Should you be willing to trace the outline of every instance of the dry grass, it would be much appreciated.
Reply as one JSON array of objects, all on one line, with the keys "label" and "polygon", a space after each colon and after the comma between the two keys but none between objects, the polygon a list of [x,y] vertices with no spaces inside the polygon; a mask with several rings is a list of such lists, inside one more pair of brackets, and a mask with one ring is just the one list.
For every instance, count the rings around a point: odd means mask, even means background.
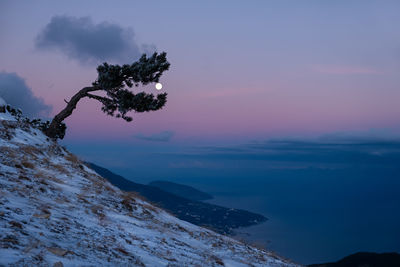
[{"label": "dry grass", "polygon": [[249,242],[251,241],[246,240],[243,238],[237,238],[233,237],[238,241],[246,245],[257,249],[264,252],[267,252],[266,245],[268,245],[264,242],[256,241]]},{"label": "dry grass", "polygon": [[49,185],[45,179],[39,179],[39,183],[44,185],[47,186]]},{"label": "dry grass", "polygon": [[32,180],[30,178],[24,175],[20,175],[17,177],[21,180],[25,180],[30,182]]},{"label": "dry grass", "polygon": [[59,164],[53,164],[52,167],[61,173],[68,174],[69,174],[69,172],[63,165]]},{"label": "dry grass", "polygon": [[116,248],[115,249],[115,250],[125,255],[129,255],[130,254],[126,249],[121,246]]},{"label": "dry grass", "polygon": [[48,185],[48,182],[47,184],[46,180],[50,180],[63,185],[64,181],[53,176],[49,176],[47,173],[42,170],[38,170],[34,175],[34,177],[39,179],[39,182],[43,184]]},{"label": "dry grass", "polygon": [[94,205],[90,208],[92,212],[92,213],[98,216],[99,220],[101,220],[101,221],[105,219],[105,216],[104,211],[102,206],[98,205]]},{"label": "dry grass", "polygon": [[51,163],[47,157],[44,157],[41,162],[41,164],[48,166],[51,164]]},{"label": "dry grass", "polygon": [[[121,198],[122,196],[122,200],[121,203],[124,207],[130,211],[136,210],[137,209],[136,205],[136,198],[134,194],[130,192],[123,192]],[[134,205],[131,204],[135,203]]]},{"label": "dry grass", "polygon": [[91,189],[95,190],[96,194],[101,194],[105,191],[111,193],[116,193],[115,189],[107,182],[107,180],[100,176],[93,175],[89,174],[90,175],[85,175],[83,176],[92,182],[92,184]]},{"label": "dry grass", "polygon": [[77,195],[77,198],[83,202],[87,204],[90,202],[86,199],[85,194],[86,193],[81,193]]},{"label": "dry grass", "polygon": [[4,127],[6,130],[9,129],[16,129],[17,127],[17,123],[13,122],[14,121],[3,120],[2,123]]},{"label": "dry grass", "polygon": [[137,199],[147,202],[149,201],[147,199],[136,192],[132,191],[126,192],[127,191],[123,191],[123,195],[125,198],[125,196],[133,199]]},{"label": "dry grass", "polygon": [[[159,214],[161,210],[157,205],[157,204],[152,202],[137,192],[133,191],[125,192],[124,190],[122,198],[124,199],[128,197],[133,200],[138,199],[148,203],[150,204],[142,203],[138,205],[141,205],[143,209],[148,210],[150,210],[143,213],[146,213],[147,215],[154,216],[148,211],[151,211],[157,214]],[[173,216],[176,216],[169,212],[165,210],[163,211]]]},{"label": "dry grass", "polygon": [[63,196],[59,196],[61,197],[57,197],[55,200],[55,202],[59,204],[70,203],[70,200]]},{"label": "dry grass", "polygon": [[74,155],[75,154],[69,153],[65,156],[65,159],[69,161],[74,164],[77,164],[78,165],[82,163],[79,159],[79,158]]},{"label": "dry grass", "polygon": [[135,202],[133,202],[129,199],[123,199],[121,202],[121,203],[125,209],[126,209],[131,212],[134,210],[138,210],[137,209],[136,205],[133,205],[131,204]]},{"label": "dry grass", "polygon": [[10,158],[15,158],[17,157],[17,153],[16,153],[15,149],[9,148],[11,147],[7,147],[1,146],[3,147],[0,147],[3,154],[7,155]]},{"label": "dry grass", "polygon": [[34,213],[33,216],[34,217],[42,219],[49,219],[51,215],[51,212],[47,210],[43,210],[41,213]]},{"label": "dry grass", "polygon": [[37,171],[34,175],[35,178],[43,178],[47,177],[47,174],[43,171]]},{"label": "dry grass", "polygon": [[26,168],[33,169],[35,168],[35,165],[28,161],[25,160],[20,163]]},{"label": "dry grass", "polygon": [[37,154],[43,154],[43,152],[39,149],[37,147],[31,146],[26,146],[24,145],[19,147],[20,151],[21,151],[25,154],[27,154],[35,158],[35,159],[37,158]]},{"label": "dry grass", "polygon": [[156,207],[152,205],[146,204],[142,204],[142,206],[145,210],[143,211],[149,210],[157,214],[161,212],[160,211],[159,208]]}]

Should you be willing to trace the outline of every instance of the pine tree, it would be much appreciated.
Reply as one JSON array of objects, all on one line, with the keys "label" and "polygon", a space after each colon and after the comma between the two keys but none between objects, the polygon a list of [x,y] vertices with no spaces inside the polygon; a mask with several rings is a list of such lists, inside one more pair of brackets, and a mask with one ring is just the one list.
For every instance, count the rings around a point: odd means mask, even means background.
[{"label": "pine tree", "polygon": [[[67,106],[56,115],[52,120],[49,126],[44,132],[51,138],[55,139],[64,137],[66,127],[63,121],[70,116],[80,100],[85,97],[99,101],[102,105],[101,110],[108,115],[123,119],[129,122],[133,119],[126,114],[132,110],[139,113],[159,110],[166,104],[167,98],[167,93],[161,93],[156,96],[144,92],[134,93],[128,89],[134,86],[137,87],[141,84],[146,85],[154,82],[158,82],[163,72],[169,69],[170,64],[167,60],[165,52],[159,54],[155,53],[149,57],[144,54],[139,60],[131,64],[119,65],[111,65],[105,62],[97,67],[98,76],[91,86],[83,88],[79,91],[67,102]],[[106,96],[101,96],[97,94],[92,94],[95,92],[104,92]]]}]

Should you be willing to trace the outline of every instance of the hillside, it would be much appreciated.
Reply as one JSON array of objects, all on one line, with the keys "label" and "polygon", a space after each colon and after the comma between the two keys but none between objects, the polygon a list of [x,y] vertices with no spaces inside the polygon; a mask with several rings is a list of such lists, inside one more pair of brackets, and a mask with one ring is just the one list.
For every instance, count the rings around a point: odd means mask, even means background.
[{"label": "hillside", "polygon": [[336,262],[317,264],[307,265],[310,267],[396,267],[400,266],[400,253],[383,253],[363,252],[359,252],[354,254],[347,256],[340,260]]},{"label": "hillside", "polygon": [[169,192],[167,192],[157,187],[136,183],[129,180],[106,169],[91,163],[88,165],[103,177],[119,188],[125,191],[133,191],[138,193],[152,203],[161,208],[167,210],[167,211],[180,219],[190,222],[197,225],[206,227],[220,233],[227,234],[232,233],[232,230],[239,227],[244,227],[263,222],[267,219],[264,216],[244,210],[228,208],[212,204],[196,201],[181,197]]},{"label": "hillside", "polygon": [[76,157],[45,137],[39,130],[31,128],[28,124],[16,121],[8,114],[0,112],[0,266],[230,266],[296,266],[268,252],[249,246],[211,231],[180,220],[142,200],[134,194],[123,192],[80,162]]},{"label": "hillside", "polygon": [[149,185],[157,187],[166,191],[185,198],[192,200],[199,201],[208,200],[213,198],[213,196],[209,194],[187,185],[180,184],[168,181],[164,181],[160,180],[161,181],[153,181],[149,183]]}]

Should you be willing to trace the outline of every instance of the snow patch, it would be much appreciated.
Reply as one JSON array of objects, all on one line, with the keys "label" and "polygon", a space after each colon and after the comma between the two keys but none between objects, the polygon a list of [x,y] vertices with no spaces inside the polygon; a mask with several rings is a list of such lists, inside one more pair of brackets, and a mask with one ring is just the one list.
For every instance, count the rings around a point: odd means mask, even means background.
[{"label": "snow patch", "polygon": [[6,111],[4,112],[6,113],[0,112],[0,120],[12,121],[16,121],[15,117],[11,115],[11,114]]}]

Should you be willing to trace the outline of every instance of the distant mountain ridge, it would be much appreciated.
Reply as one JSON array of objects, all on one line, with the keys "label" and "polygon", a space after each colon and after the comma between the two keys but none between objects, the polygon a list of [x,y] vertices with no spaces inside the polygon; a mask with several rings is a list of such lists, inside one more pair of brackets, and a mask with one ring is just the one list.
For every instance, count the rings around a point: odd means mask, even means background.
[{"label": "distant mountain ridge", "polygon": [[314,264],[308,266],[310,267],[400,267],[400,253],[383,253],[363,252],[359,252],[354,254],[347,256],[340,260],[336,262],[325,263],[321,264]]},{"label": "distant mountain ridge", "polygon": [[174,194],[178,196],[186,198],[192,200],[199,201],[208,200],[213,198],[213,196],[207,193],[201,191],[193,187],[168,181],[159,180],[157,181],[153,181],[148,184],[148,185],[157,187],[164,191]]},{"label": "distant mountain ridge", "polygon": [[232,230],[239,227],[244,227],[258,224],[268,219],[262,215],[243,210],[227,208],[211,204],[184,198],[163,190],[157,187],[133,182],[119,175],[113,173],[107,169],[92,163],[87,163],[89,167],[108,180],[112,184],[125,191],[133,191],[138,193],[152,203],[168,211],[178,218],[200,226],[206,227],[220,233],[227,234],[232,233]]}]

